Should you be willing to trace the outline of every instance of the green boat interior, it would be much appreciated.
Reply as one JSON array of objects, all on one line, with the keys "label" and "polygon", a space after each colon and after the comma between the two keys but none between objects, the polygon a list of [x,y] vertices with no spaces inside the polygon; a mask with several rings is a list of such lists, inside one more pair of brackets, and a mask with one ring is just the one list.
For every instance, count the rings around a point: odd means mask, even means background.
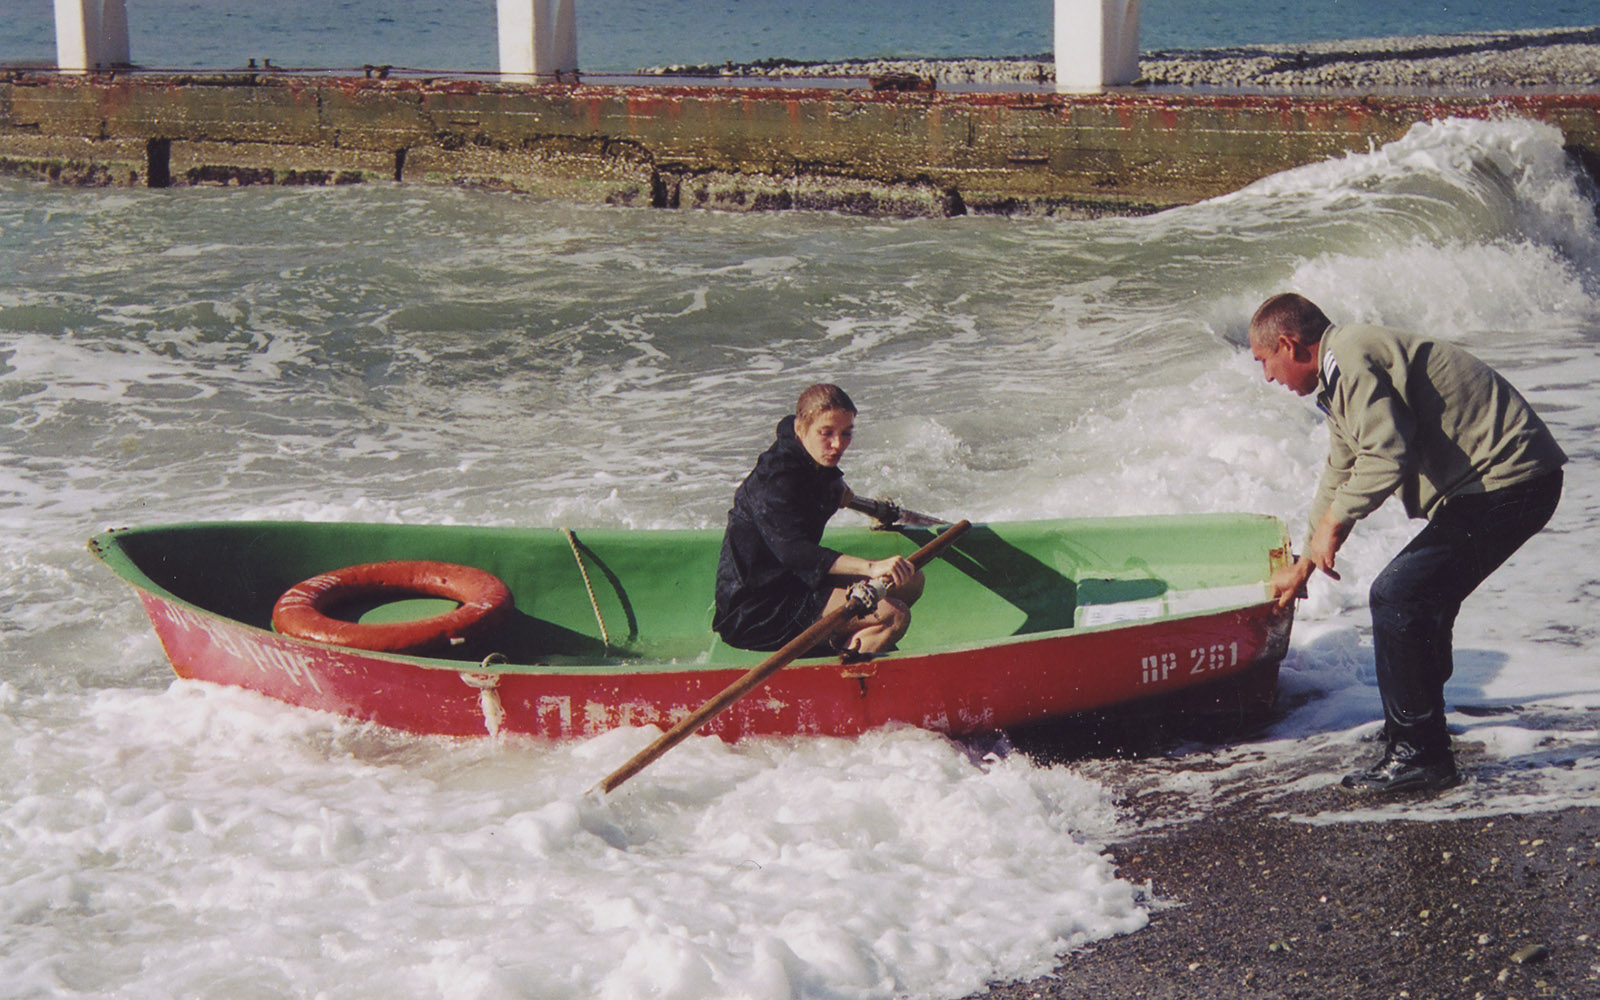
[{"label": "green boat interior", "polygon": [[[496,575],[511,591],[516,609],[493,632],[448,654],[452,664],[498,653],[514,666],[613,669],[618,665],[753,665],[768,654],[729,648],[711,632],[712,594],[721,541],[721,530],[532,529],[318,522],[214,522],[119,530],[95,537],[90,548],[128,582],[224,617],[270,630],[273,605],[284,591],[311,576],[348,566],[390,560],[433,560],[476,567]],[[1090,628],[1260,603],[1274,561],[1286,558],[1287,540],[1281,521],[1264,515],[1220,514],[978,524],[926,568],[927,586],[901,650],[914,653],[992,645],[1045,632]],[[910,553],[933,537],[937,529],[843,527],[828,532],[825,544],[867,558]],[[423,619],[454,608],[448,599],[419,598],[334,608],[338,618],[366,623]]]}]

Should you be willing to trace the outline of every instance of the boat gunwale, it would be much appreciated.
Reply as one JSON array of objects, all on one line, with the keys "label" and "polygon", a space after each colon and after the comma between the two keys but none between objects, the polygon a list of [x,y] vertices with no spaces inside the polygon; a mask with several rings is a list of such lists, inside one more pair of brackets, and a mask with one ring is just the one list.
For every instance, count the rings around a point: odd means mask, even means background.
[{"label": "boat gunwale", "polygon": [[[182,522],[110,529],[90,538],[88,550],[124,582],[158,600],[173,604],[206,618],[278,642],[358,655],[439,671],[506,676],[610,676],[743,671],[760,660],[760,653],[720,663],[707,660],[719,641],[714,637],[703,653],[691,660],[630,660],[622,656],[611,662],[575,663],[493,663],[372,651],[285,635],[199,605],[156,583],[119,541],[126,535],[154,535],[175,530],[248,530],[313,525],[440,529],[533,536],[562,529],[551,527],[488,526],[449,524],[393,524],[389,522],[318,522],[249,519]],[[1274,602],[1263,593],[1263,600],[1238,602],[1181,612],[988,637],[977,641],[886,654],[881,660],[929,659],[1152,625],[1227,615],[1257,609]],[[1228,512],[1212,514],[1107,516],[1041,520],[1089,526],[1144,520],[1163,520],[1172,516],[1234,520],[1255,518],[1278,522],[1272,515]],[[714,529],[648,528],[650,536],[683,535],[707,536]],[[838,668],[837,656],[799,658],[794,665]],[[588,530],[624,537],[638,532],[632,529],[602,527]],[[1235,585],[1248,586],[1256,580]]]}]

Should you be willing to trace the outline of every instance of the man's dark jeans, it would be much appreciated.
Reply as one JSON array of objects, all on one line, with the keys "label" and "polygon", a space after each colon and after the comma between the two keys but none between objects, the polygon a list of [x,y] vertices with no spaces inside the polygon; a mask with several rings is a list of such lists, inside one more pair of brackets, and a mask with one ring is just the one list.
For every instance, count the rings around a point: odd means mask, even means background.
[{"label": "man's dark jeans", "polygon": [[1558,470],[1529,481],[1486,493],[1462,495],[1449,499],[1417,536],[1381,572],[1370,589],[1370,607],[1373,620],[1377,676],[1391,752],[1402,759],[1435,760],[1449,754],[1450,740],[1446,729],[1443,688],[1453,671],[1451,631],[1463,600],[1529,538],[1543,528],[1553,514],[1561,494],[1563,474]]}]

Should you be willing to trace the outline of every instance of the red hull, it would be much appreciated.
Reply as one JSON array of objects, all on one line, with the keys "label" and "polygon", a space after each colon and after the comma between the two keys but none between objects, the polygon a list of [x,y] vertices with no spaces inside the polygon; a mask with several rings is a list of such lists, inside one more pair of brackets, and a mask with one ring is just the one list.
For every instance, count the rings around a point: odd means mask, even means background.
[{"label": "red hull", "polygon": [[[791,665],[707,725],[705,731],[731,740],[754,735],[797,734],[852,736],[884,724],[901,723],[955,735],[1002,729],[1124,704],[1244,676],[1269,700],[1278,664],[1286,649],[1292,613],[1265,603],[1236,610],[1022,638],[977,648],[922,655],[898,655],[848,669],[831,660],[807,660]],[[552,738],[588,737],[623,725],[671,726],[743,674],[744,668],[654,666],[607,671],[517,667],[490,675],[435,666],[436,662],[342,648],[288,638],[139,591],[148,614],[178,676],[252,690],[284,702],[418,733],[466,737],[506,731]]]}]

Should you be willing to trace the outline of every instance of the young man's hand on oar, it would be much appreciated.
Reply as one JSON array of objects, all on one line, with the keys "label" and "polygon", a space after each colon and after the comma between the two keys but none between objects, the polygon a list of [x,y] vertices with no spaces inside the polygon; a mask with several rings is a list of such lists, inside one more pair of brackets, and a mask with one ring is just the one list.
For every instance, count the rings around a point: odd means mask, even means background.
[{"label": "young man's hand on oar", "polygon": [[[890,583],[880,578],[862,581],[850,588],[850,596],[843,606],[825,615],[759,665],[749,671],[676,725],[591,789],[591,793],[609,793],[768,679],[771,675],[814,648],[820,641],[837,631],[846,618],[868,613],[889,589]],[[952,525],[906,559],[912,566],[919,569],[963,535],[972,525],[963,519]]]}]

